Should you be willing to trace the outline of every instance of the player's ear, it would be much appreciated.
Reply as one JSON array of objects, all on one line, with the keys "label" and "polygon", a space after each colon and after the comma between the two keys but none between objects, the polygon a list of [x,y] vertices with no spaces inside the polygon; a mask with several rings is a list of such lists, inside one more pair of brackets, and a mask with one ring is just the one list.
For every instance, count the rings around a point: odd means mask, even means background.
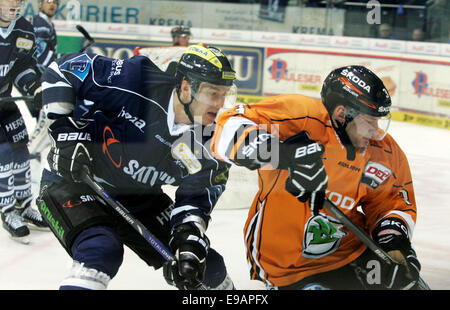
[{"label": "player's ear", "polygon": [[333,121],[336,121],[342,124],[346,123],[345,122],[345,107],[342,105],[338,105],[334,110],[332,116]]},{"label": "player's ear", "polygon": [[186,79],[183,79],[181,83],[180,90],[180,96],[182,100],[190,100],[191,94],[191,87],[189,83]]}]

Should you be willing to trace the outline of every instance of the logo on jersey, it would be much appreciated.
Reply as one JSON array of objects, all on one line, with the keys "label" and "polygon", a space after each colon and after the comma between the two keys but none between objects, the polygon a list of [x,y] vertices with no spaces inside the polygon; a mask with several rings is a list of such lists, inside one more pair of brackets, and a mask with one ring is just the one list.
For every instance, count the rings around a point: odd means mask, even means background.
[{"label": "logo on jersey", "polygon": [[305,227],[302,256],[306,258],[317,259],[333,253],[339,246],[342,238],[348,234],[346,232],[342,231],[343,225],[335,219],[323,213],[319,213],[318,215],[310,217]]},{"label": "logo on jersey", "polygon": [[72,59],[65,62],[59,67],[61,71],[64,71],[69,73],[73,75],[79,79],[80,81],[84,81],[88,74],[91,66],[92,60],[85,54],[84,54]]},{"label": "logo on jersey", "polygon": [[[111,152],[109,151],[113,149],[111,148],[117,149],[117,148],[120,144],[119,140],[115,138],[114,134],[109,126],[106,126],[103,131],[103,140],[102,149],[103,153],[107,156],[116,168],[120,168],[122,164],[122,158],[121,154],[117,159],[116,156],[112,156],[111,153],[115,153],[116,152]],[[115,145],[116,146],[111,147],[111,145]],[[121,148],[119,148],[119,153],[121,150]]]},{"label": "logo on jersey", "polygon": [[194,174],[200,171],[202,167],[201,163],[199,161],[188,146],[188,145],[182,142],[175,145],[172,149],[172,154],[174,158],[179,159],[188,170],[190,174]]},{"label": "logo on jersey", "polygon": [[366,166],[364,170],[364,172],[362,176],[361,183],[369,186],[373,189],[375,189],[384,182],[391,176],[392,172],[392,171],[383,165],[375,162],[369,161]]},{"label": "logo on jersey", "polygon": [[118,117],[122,117],[134,124],[141,132],[143,132],[143,128],[146,126],[146,122],[144,120],[132,115],[128,112],[126,111],[124,107],[123,106],[119,114],[118,113]]},{"label": "logo on jersey", "polygon": [[9,64],[2,64],[4,65],[0,65],[0,76],[6,76],[9,71]]},{"label": "logo on jersey", "polygon": [[22,49],[30,50],[32,48],[33,44],[33,40],[27,39],[20,37],[16,39],[16,47]]},{"label": "logo on jersey", "polygon": [[148,184],[153,187],[156,183],[158,181],[162,182],[168,185],[173,184],[176,180],[175,178],[169,175],[163,171],[159,171],[153,166],[144,166],[140,164],[137,160],[129,160],[128,165],[123,168],[124,173],[131,176],[134,180],[140,183]]},{"label": "logo on jersey", "polygon": [[93,196],[89,195],[82,195],[78,198],[80,198],[80,200],[69,200],[63,203],[62,206],[62,207],[66,208],[70,208],[78,206],[83,204],[83,202],[95,201],[95,199]]}]

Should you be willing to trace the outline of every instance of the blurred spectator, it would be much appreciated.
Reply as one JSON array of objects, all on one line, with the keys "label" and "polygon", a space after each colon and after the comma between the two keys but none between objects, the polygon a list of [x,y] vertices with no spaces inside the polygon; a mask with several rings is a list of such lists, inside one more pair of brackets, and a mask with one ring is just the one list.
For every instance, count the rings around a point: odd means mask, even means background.
[{"label": "blurred spectator", "polygon": [[446,0],[434,0],[428,2],[427,15],[427,29],[428,37],[431,41],[438,42],[446,42],[449,37],[449,25],[450,5],[450,1]]},{"label": "blurred spectator", "polygon": [[413,41],[424,41],[425,39],[425,32],[420,28],[415,28],[412,33],[411,38]]},{"label": "blurred spectator", "polygon": [[188,46],[191,35],[190,28],[188,27],[182,26],[179,26],[172,28],[171,33],[173,44],[173,46]]},{"label": "blurred spectator", "polygon": [[396,39],[395,35],[392,32],[392,28],[389,24],[385,23],[379,26],[378,33],[378,38],[385,39]]},{"label": "blurred spectator", "polygon": [[320,4],[321,0],[302,0],[301,2],[301,6],[308,7],[320,7]]}]

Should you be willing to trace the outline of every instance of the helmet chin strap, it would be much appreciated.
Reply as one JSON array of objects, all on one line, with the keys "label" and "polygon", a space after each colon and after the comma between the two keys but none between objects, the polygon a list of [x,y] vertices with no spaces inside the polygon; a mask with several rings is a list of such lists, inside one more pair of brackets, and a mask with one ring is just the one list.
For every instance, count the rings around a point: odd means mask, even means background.
[{"label": "helmet chin strap", "polygon": [[[356,154],[356,150],[349,137],[345,129],[346,129],[348,122],[347,118],[344,123],[345,124],[342,124],[338,121],[331,122],[338,136],[346,149],[347,153],[347,159],[351,161],[355,160]],[[336,123],[337,125],[334,124]]]},{"label": "helmet chin strap", "polygon": [[177,91],[176,91],[178,99],[183,106],[185,112],[192,124],[194,124],[194,119],[190,110],[190,105],[193,101],[194,100],[194,96],[191,95],[191,100],[188,102],[187,103],[183,102],[181,98],[180,97],[180,91],[178,88]]}]

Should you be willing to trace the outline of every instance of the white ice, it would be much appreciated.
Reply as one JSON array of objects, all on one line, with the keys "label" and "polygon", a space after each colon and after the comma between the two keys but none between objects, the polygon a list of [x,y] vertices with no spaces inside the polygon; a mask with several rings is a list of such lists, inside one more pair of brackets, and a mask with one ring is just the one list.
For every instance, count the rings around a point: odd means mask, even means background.
[{"label": "white ice", "polygon": [[[408,157],[413,177],[418,208],[418,218],[413,238],[413,242],[422,266],[421,277],[434,289],[449,290],[450,287],[450,130],[440,129],[393,121],[389,130]],[[8,234],[4,229],[0,229],[0,290],[58,290],[59,283],[67,274],[71,261],[52,233],[32,231],[29,245],[20,244],[10,239]],[[212,218],[208,231],[212,246],[224,256],[228,271],[238,289],[265,289],[261,282],[250,280],[247,266],[242,232],[247,213],[245,208],[239,209],[247,204],[255,190],[255,184],[248,184],[244,187],[241,182],[239,187],[229,186],[221,199],[225,202],[232,201],[238,209],[225,209],[219,208],[213,211]],[[108,288],[115,290],[137,290],[174,289],[165,283],[160,270],[156,271],[146,265],[131,251],[126,248],[124,261],[117,275],[110,283]],[[34,124],[27,111],[23,109],[28,127],[32,128]],[[33,179],[38,180],[39,168],[34,162]],[[33,186],[37,191],[37,181]]]}]

